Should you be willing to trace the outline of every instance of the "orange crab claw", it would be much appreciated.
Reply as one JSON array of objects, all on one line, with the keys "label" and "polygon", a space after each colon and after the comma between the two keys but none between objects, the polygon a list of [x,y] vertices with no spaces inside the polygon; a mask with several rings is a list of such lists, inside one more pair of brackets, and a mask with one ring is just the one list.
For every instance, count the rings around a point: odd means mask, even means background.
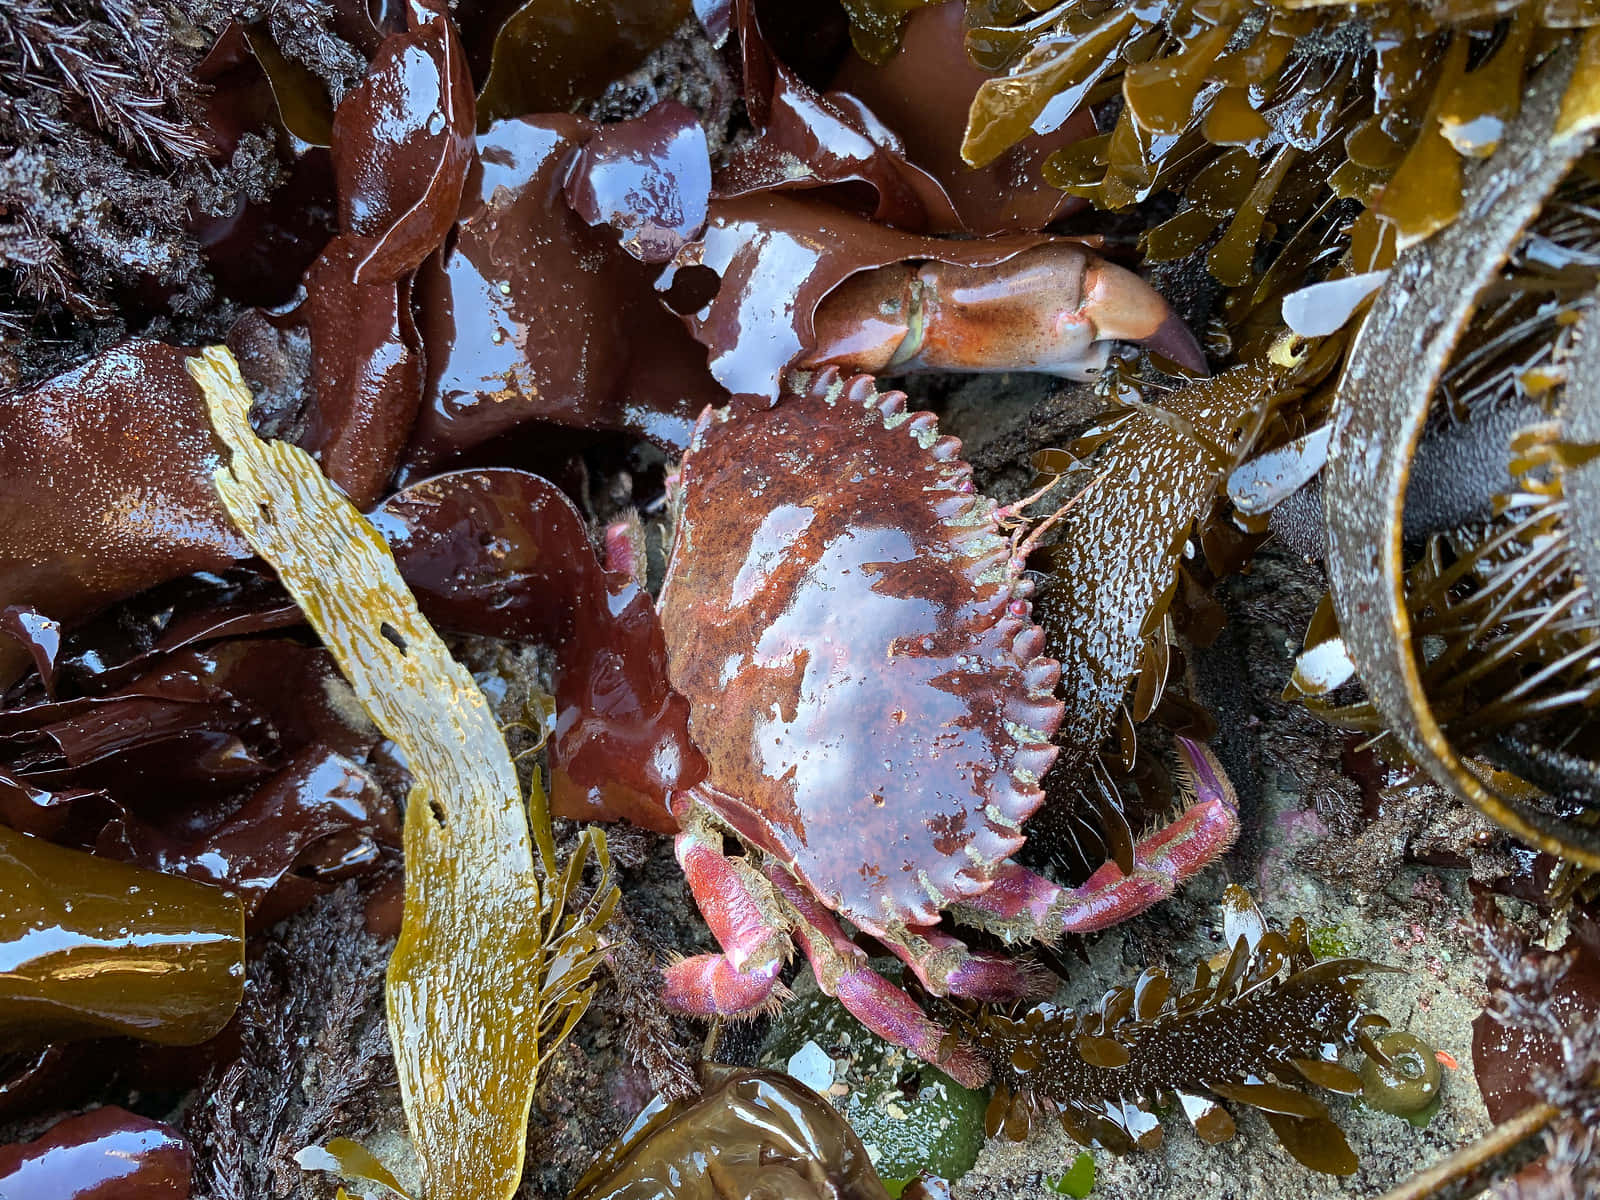
[{"label": "orange crab claw", "polygon": [[931,261],[878,268],[852,277],[823,299],[814,317],[815,348],[796,365],[888,374],[924,370],[965,371],[1039,371],[1087,381],[1105,368],[1113,341],[1135,341],[1191,370],[1205,374],[1206,362],[1198,344],[1159,294],[1135,273],[1108,262],[1078,243],[1059,241],[1037,246],[997,265],[978,267]]},{"label": "orange crab claw", "polygon": [[1100,338],[1134,342],[1196,374],[1208,375],[1209,371],[1204,352],[1191,332],[1153,288],[1135,273],[1110,262],[1096,259],[1086,272],[1083,309],[1093,322]]}]

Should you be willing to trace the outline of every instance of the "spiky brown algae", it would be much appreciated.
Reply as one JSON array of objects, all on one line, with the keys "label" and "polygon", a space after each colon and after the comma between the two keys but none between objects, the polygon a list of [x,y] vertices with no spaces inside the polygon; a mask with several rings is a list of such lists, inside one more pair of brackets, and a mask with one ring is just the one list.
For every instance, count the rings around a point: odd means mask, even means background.
[{"label": "spiky brown algae", "polygon": [[1112,988],[1095,1007],[1078,1010],[1042,1005],[1011,1015],[967,1009],[958,1023],[995,1069],[996,1089],[987,1118],[989,1132],[1022,1141],[1037,1120],[1053,1115],[1076,1141],[1120,1152],[1159,1145],[1162,1135],[1156,1110],[1176,1099],[1203,1141],[1217,1144],[1235,1133],[1234,1119],[1217,1101],[1226,1100],[1258,1108],[1291,1156],[1313,1170],[1340,1175],[1354,1173],[1358,1161],[1323,1103],[1300,1089],[1306,1083],[1351,1096],[1362,1089],[1358,1074],[1337,1062],[1338,1051],[1356,1046],[1383,1060],[1370,1031],[1389,1022],[1364,1007],[1355,995],[1367,974],[1390,969],[1350,957],[1316,961],[1299,917],[1283,932],[1268,929],[1246,890],[1234,885],[1225,894],[1225,937],[1232,948],[1219,971],[1201,961],[1190,989],[1175,992],[1172,979],[1162,967],[1148,967],[1131,987]]},{"label": "spiky brown algae", "polygon": [[[233,457],[214,477],[225,508],[256,551],[272,565],[329,649],[373,720],[402,750],[413,779],[404,828],[405,896],[402,930],[386,974],[388,1017],[403,1105],[422,1172],[422,1200],[510,1200],[522,1175],[527,1119],[541,1063],[581,1016],[593,991],[588,979],[601,957],[598,932],[617,901],[602,833],[591,829],[569,862],[558,863],[542,788],[536,775],[525,802],[507,746],[483,695],[421,614],[381,536],[298,447],[257,439],[247,420],[252,397],[230,352],[213,346],[188,365],[207,398],[211,421]],[[590,852],[602,873],[587,904],[574,904]]]},{"label": "spiky brown algae", "polygon": [[[1437,639],[1441,649],[1421,665],[1421,682],[1442,725],[1452,736],[1481,742],[1486,734],[1538,720],[1543,743],[1579,748],[1592,742],[1600,691],[1600,627],[1591,572],[1581,563],[1587,508],[1567,493],[1582,482],[1588,437],[1578,425],[1600,413],[1600,397],[1589,377],[1600,379],[1600,317],[1593,300],[1600,277],[1599,163],[1592,155],[1582,160],[1548,202],[1468,323],[1437,388],[1408,485],[1403,514],[1405,540],[1426,543],[1404,576],[1405,602],[1416,635]],[[1343,723],[1376,733],[1385,726],[1369,702],[1329,710],[1312,697],[1306,703]],[[1337,631],[1329,622],[1318,634]],[[1530,741],[1526,726],[1517,740]]]},{"label": "spiky brown algae", "polygon": [[[1446,639],[1461,649],[1437,688],[1427,675],[1437,662],[1409,605],[1403,517],[1415,451],[1439,391],[1477,315],[1491,312],[1504,268],[1547,203],[1584,159],[1600,120],[1600,103],[1574,104],[1571,78],[1582,57],[1566,47],[1541,67],[1516,119],[1507,125],[1507,158],[1477,169],[1468,190],[1469,218],[1401,256],[1361,327],[1340,385],[1322,484],[1331,591],[1345,651],[1396,746],[1451,793],[1474,805],[1525,843],[1589,869],[1600,869],[1600,842],[1591,808],[1574,813],[1564,797],[1530,795],[1526,785],[1469,769],[1461,755],[1479,750],[1480,734],[1509,718],[1516,736],[1529,718],[1592,720],[1592,692],[1581,666],[1594,653],[1591,587],[1569,586],[1582,572],[1549,577],[1562,599],[1543,603],[1524,583],[1540,584],[1539,555],[1552,562],[1567,550],[1548,532],[1568,508],[1565,498],[1526,489],[1508,500],[1500,544],[1509,550],[1519,523],[1536,536],[1523,566],[1504,576],[1493,559],[1478,555],[1468,568],[1504,585],[1482,605],[1454,594],[1441,629],[1460,618],[1463,628]],[[1594,405],[1591,365],[1600,348],[1584,331],[1595,324],[1592,314],[1583,319],[1568,369],[1573,384],[1560,392],[1562,419],[1579,419]],[[1584,487],[1585,446],[1561,431],[1551,482]],[[1507,688],[1453,714],[1453,695],[1503,669]],[[1535,640],[1566,625],[1573,644],[1541,662],[1522,656]],[[1514,619],[1520,624],[1506,640],[1495,636],[1496,628]],[[1570,737],[1548,749],[1589,752]],[[1411,302],[1424,286],[1437,303],[1419,306]]]}]

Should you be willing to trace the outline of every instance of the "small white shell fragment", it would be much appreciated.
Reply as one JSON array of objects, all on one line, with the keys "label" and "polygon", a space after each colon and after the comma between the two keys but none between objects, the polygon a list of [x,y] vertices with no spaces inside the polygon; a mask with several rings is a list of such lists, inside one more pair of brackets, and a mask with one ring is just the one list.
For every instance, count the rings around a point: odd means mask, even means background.
[{"label": "small white shell fragment", "polygon": [[1267,513],[1316,476],[1325,463],[1332,427],[1330,423],[1286,445],[1257,456],[1239,467],[1230,475],[1227,486],[1229,497],[1241,514],[1252,516]]},{"label": "small white shell fragment", "polygon": [[1341,637],[1334,637],[1305,651],[1298,656],[1290,684],[1291,690],[1301,695],[1312,696],[1325,695],[1351,678],[1356,670],[1346,651]]},{"label": "small white shell fragment", "polygon": [[1361,302],[1378,289],[1387,278],[1388,270],[1380,270],[1313,284],[1288,294],[1282,299],[1282,316],[1289,328],[1301,337],[1327,337],[1345,325]]},{"label": "small white shell fragment", "polygon": [[834,1062],[814,1040],[809,1040],[788,1059],[786,1071],[792,1078],[819,1093],[826,1092],[833,1082]]}]

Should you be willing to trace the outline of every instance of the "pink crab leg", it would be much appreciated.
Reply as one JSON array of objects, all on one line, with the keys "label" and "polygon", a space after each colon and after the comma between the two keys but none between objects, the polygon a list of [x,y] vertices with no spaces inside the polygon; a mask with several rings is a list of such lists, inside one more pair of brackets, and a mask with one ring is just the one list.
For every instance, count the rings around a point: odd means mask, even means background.
[{"label": "pink crab leg", "polygon": [[1239,834],[1239,817],[1234,789],[1216,759],[1205,745],[1181,736],[1176,739],[1184,789],[1193,800],[1177,820],[1141,839],[1136,848],[1135,865],[1159,870],[1181,885],[1227,850]]},{"label": "pink crab leg", "polygon": [[1105,929],[1153,906],[1223,853],[1238,835],[1238,811],[1233,789],[1208,748],[1182,736],[1177,741],[1185,782],[1194,799],[1175,822],[1140,839],[1135,847],[1134,870],[1126,875],[1113,862],[1102,865],[1080,888],[1066,889],[1014,863],[1005,864],[989,889],[957,906],[957,916],[1014,940],[1054,941],[1065,933],[1087,933]]},{"label": "pink crab leg", "polygon": [[883,936],[879,938],[916,976],[925,988],[933,995],[950,995],[994,1003],[1039,997],[1053,990],[1045,974],[1034,965],[1006,956],[971,950],[960,940],[935,928],[910,928],[904,943],[898,938]]},{"label": "pink crab leg", "polygon": [[735,970],[721,954],[700,954],[669,963],[663,970],[663,999],[668,1006],[688,1015],[707,1018],[751,1016],[764,1010],[775,1001],[781,963],[773,963],[757,969]]},{"label": "pink crab leg", "polygon": [[944,1028],[932,1020],[903,990],[869,967],[867,954],[847,937],[834,915],[779,867],[770,865],[766,875],[798,915],[793,934],[812,966],[820,990],[836,998],[857,1019],[887,1041],[906,1048],[935,1065],[967,1087],[981,1087],[989,1080],[989,1064],[971,1048],[953,1040]]},{"label": "pink crab leg", "polygon": [[1079,888],[1066,889],[1014,863],[1006,863],[988,890],[961,902],[954,910],[958,919],[1012,940],[1054,942],[1066,933],[1088,933],[1106,929],[1150,907],[1171,895],[1175,887],[1170,878],[1156,871],[1138,869],[1124,876],[1113,862],[1105,864]]},{"label": "pink crab leg", "polygon": [[638,513],[630,511],[625,518],[613,522],[606,527],[603,538],[604,564],[607,571],[622,575],[639,587],[644,587],[646,560],[643,525]]},{"label": "pink crab leg", "polygon": [[675,853],[698,907],[724,953],[698,955],[672,963],[664,970],[664,999],[675,1009],[696,1016],[735,1016],[756,1012],[771,1002],[790,947],[790,938],[764,879],[746,863],[729,859],[722,853],[721,836],[691,814],[688,828],[676,837]]}]

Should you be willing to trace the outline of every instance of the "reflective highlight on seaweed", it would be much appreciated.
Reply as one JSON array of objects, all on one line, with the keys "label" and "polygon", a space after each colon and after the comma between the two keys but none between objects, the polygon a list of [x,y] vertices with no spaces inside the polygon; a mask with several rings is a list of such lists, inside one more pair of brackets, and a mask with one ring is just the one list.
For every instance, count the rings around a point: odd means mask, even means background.
[{"label": "reflective highlight on seaweed", "polygon": [[0,1028],[9,1046],[118,1034],[166,1045],[193,1045],[214,1036],[225,1025],[240,1002],[244,981],[244,915],[239,899],[219,889],[66,849],[0,826]]},{"label": "reflective highlight on seaweed", "polygon": [[765,1071],[708,1066],[702,1068],[706,1091],[697,1099],[672,1103],[654,1099],[581,1178],[568,1200],[721,1200],[725,1197],[781,1197],[785,1200],[887,1200],[888,1196],[860,1139],[824,1099],[787,1076]]}]

